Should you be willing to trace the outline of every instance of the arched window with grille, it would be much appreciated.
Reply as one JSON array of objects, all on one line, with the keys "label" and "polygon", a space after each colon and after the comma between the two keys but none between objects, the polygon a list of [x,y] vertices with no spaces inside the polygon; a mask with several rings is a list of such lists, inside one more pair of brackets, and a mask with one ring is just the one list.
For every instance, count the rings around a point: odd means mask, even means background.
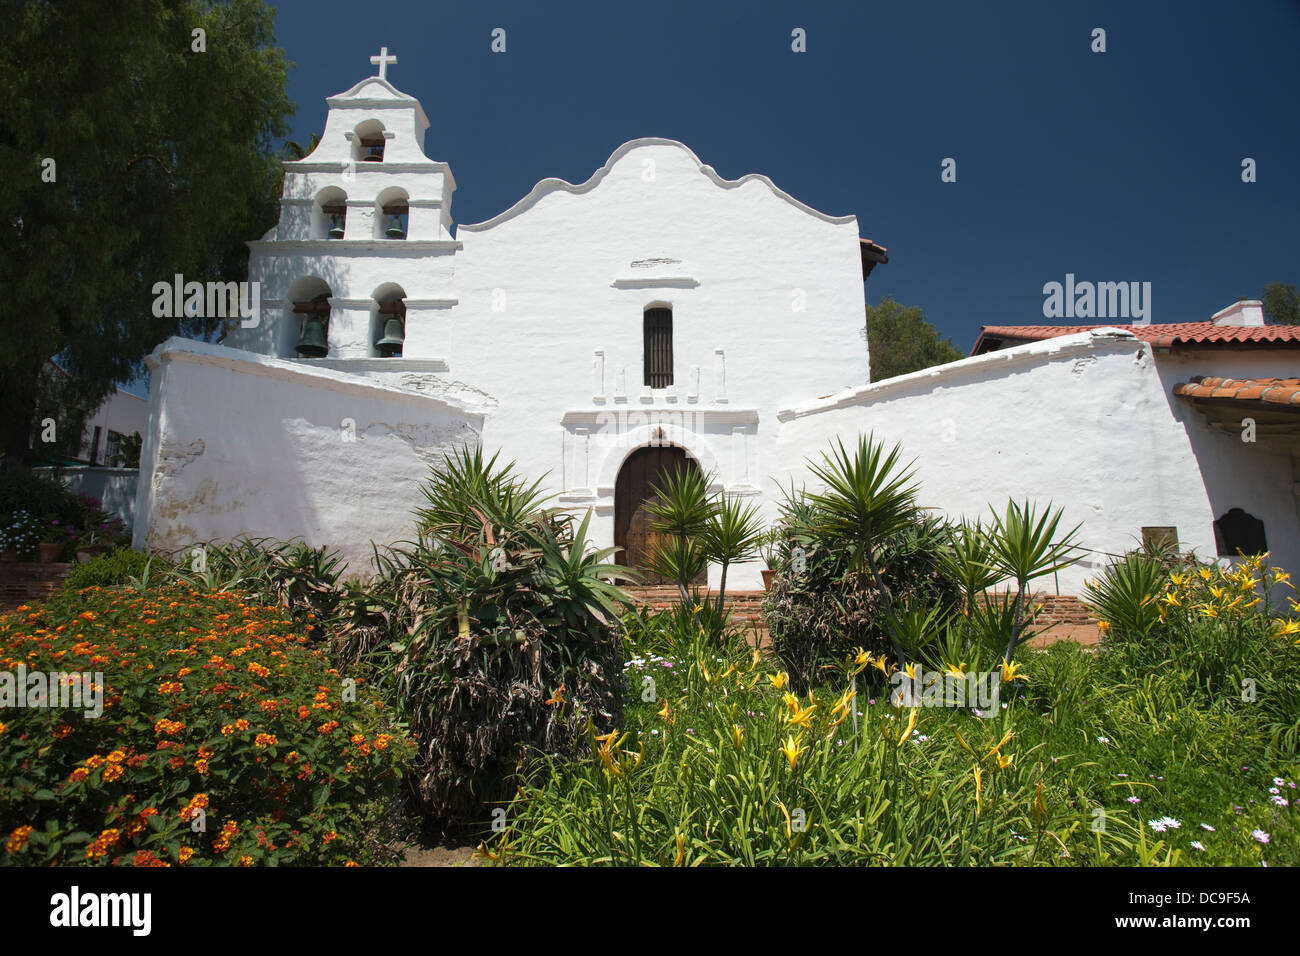
[{"label": "arched window with grille", "polygon": [[673,386],[673,362],[672,309],[664,307],[647,308],[644,313],[644,385],[654,388],[666,388]]}]

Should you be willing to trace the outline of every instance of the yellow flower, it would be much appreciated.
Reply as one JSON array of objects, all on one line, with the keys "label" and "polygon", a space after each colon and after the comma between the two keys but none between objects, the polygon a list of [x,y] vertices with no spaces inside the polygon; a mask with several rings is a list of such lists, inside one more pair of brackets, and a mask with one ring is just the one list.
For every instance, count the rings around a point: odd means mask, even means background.
[{"label": "yellow flower", "polygon": [[1206,618],[1215,618],[1219,617],[1217,609],[1212,605],[1206,604],[1200,606],[1201,612]]},{"label": "yellow flower", "polygon": [[792,698],[790,705],[791,712],[787,719],[788,724],[803,726],[805,728],[811,729],[811,718],[813,713],[817,708],[816,706],[802,707],[797,700]]},{"label": "yellow flower", "polygon": [[755,648],[753,652],[751,664],[749,670],[752,671],[757,668],[761,658],[761,654],[759,649]]},{"label": "yellow flower", "polygon": [[910,711],[909,721],[899,739],[898,744],[900,746],[909,738],[917,722],[917,709],[913,707]]},{"label": "yellow flower", "polygon": [[904,668],[905,673],[910,681],[916,681],[916,665],[912,662],[908,662]]},{"label": "yellow flower", "polygon": [[1010,766],[1014,759],[1014,755],[1005,755],[998,753],[995,758],[998,769],[1005,769]]},{"label": "yellow flower", "polygon": [[703,606],[698,604],[694,606],[693,611],[692,610],[693,615],[699,615],[703,610]]},{"label": "yellow flower", "polygon": [[733,724],[733,738],[735,741],[737,748],[742,747],[743,729],[740,724]]},{"label": "yellow flower", "polygon": [[789,734],[783,744],[779,751],[786,757],[791,770],[796,769],[798,758],[807,750],[806,746],[800,746],[802,739],[802,735],[797,739],[794,734]]},{"label": "yellow flower", "polygon": [[1181,606],[1181,604],[1176,595],[1171,592],[1166,594],[1162,600],[1168,605],[1172,607]]},{"label": "yellow flower", "polygon": [[684,859],[684,837],[682,833],[677,832],[675,838],[677,849],[676,857],[674,863],[674,867],[679,867],[683,865]]},{"label": "yellow flower", "polygon": [[1176,587],[1180,587],[1183,585],[1184,575],[1175,573],[1170,575],[1170,579]]},{"label": "yellow flower", "polygon": [[975,782],[977,809],[977,815],[980,811],[982,803],[981,799],[982,781],[982,769],[977,765],[973,770]]},{"label": "yellow flower", "polygon": [[872,664],[872,656],[860,647],[856,649],[856,653],[850,664],[854,674],[860,673],[864,669]]},{"label": "yellow flower", "polygon": [[790,692],[786,692],[783,696],[783,701],[787,708],[792,712],[797,712],[801,706],[797,697]]},{"label": "yellow flower", "polygon": [[676,722],[672,711],[670,708],[667,700],[665,699],[664,705],[657,713],[660,717],[671,722]]},{"label": "yellow flower", "polygon": [[711,684],[713,680],[707,667],[703,661],[701,661],[698,666],[706,682]]},{"label": "yellow flower", "polygon": [[776,674],[768,676],[768,679],[776,690],[781,690],[787,688],[789,679],[787,672],[783,671]]},{"label": "yellow flower", "polygon": [[840,697],[832,709],[832,714],[847,714],[849,708],[851,703],[856,696],[856,690],[849,689],[845,691]]},{"label": "yellow flower", "polygon": [[784,803],[778,799],[777,804],[783,815],[785,832],[788,840],[792,838],[792,822],[791,817]]},{"label": "yellow flower", "polygon": [[956,678],[962,681],[965,677],[963,666],[955,664],[949,664],[943,671],[948,675]]},{"label": "yellow flower", "polygon": [[1280,622],[1278,629],[1274,635],[1278,637],[1288,636],[1294,634],[1300,633],[1300,621],[1294,620],[1288,620],[1290,621]]},{"label": "yellow flower", "polygon": [[1099,631],[1105,634],[1109,632],[1111,628],[1111,626],[1109,622],[1103,620],[1098,622],[1097,626]]},{"label": "yellow flower", "polygon": [[985,759],[999,752],[1001,747],[1014,737],[1014,731],[1008,731],[1000,741],[985,755]]},{"label": "yellow flower", "polygon": [[883,654],[873,660],[873,666],[880,670],[882,674],[888,675],[887,662],[886,658]]},{"label": "yellow flower", "polygon": [[1001,672],[1001,679],[1006,682],[1013,681],[1019,679],[1028,679],[1028,675],[1022,672],[1018,664],[1008,662],[1004,660]]}]

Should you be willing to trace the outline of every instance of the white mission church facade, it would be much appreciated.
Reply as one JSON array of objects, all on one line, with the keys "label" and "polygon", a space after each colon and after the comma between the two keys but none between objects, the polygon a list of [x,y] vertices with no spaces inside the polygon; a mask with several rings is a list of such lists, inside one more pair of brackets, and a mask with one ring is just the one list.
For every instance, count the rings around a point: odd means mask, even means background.
[{"label": "white mission church facade", "polygon": [[[726,181],[682,143],[649,137],[623,144],[581,185],[546,178],[515,205],[482,224],[454,224],[452,170],[425,155],[426,117],[418,101],[388,82],[382,53],[379,74],[332,98],[320,146],[299,162],[287,162],[280,221],[250,248],[250,281],[261,283],[260,313],[216,345],[172,338],[151,355],[150,413],[137,500],[136,546],[172,550],[243,535],[295,538],[340,549],[355,574],[366,574],[372,547],[408,538],[420,481],[455,446],[469,442],[514,461],[572,511],[592,510],[595,545],[625,547],[624,559],[636,565],[645,542],[643,499],[657,472],[684,458],[695,461],[721,491],[751,497],[773,519],[782,486],[811,484],[804,462],[869,430],[915,457],[923,502],[952,516],[980,514],[1011,496],[1062,505],[1095,556],[1057,581],[1062,593],[1076,593],[1105,555],[1134,547],[1146,529],[1174,529],[1182,546],[1211,557],[1218,548],[1215,521],[1237,507],[1264,524],[1276,561],[1300,570],[1296,405],[1250,443],[1173,391],[1195,375],[1294,377],[1300,353],[1287,345],[1184,353],[1154,346],[1126,329],[1092,329],[1016,345],[871,385],[864,327],[864,280],[886,250],[861,236],[856,216],[830,216],[806,206],[759,174]],[[736,587],[760,587],[758,564],[732,572]],[[1254,314],[1237,307],[1221,324],[1250,326]]]}]

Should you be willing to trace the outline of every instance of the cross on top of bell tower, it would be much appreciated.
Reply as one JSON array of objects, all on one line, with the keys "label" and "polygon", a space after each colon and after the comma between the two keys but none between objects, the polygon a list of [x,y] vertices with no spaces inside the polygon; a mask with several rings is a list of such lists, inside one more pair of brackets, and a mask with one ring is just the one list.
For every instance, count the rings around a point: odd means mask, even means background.
[{"label": "cross on top of bell tower", "polygon": [[380,54],[370,57],[370,62],[379,67],[378,77],[381,79],[386,79],[386,69],[388,65],[397,63],[397,56],[388,54],[387,46],[382,46]]}]

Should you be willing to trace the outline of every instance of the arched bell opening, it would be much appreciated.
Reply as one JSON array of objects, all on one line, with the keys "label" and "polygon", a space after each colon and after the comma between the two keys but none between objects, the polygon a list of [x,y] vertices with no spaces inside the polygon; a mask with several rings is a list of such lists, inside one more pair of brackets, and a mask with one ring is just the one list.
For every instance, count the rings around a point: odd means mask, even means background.
[{"label": "arched bell opening", "polygon": [[280,357],[325,358],[329,352],[328,340],[331,290],[327,283],[318,278],[310,277],[298,280],[291,286],[278,347]]}]

